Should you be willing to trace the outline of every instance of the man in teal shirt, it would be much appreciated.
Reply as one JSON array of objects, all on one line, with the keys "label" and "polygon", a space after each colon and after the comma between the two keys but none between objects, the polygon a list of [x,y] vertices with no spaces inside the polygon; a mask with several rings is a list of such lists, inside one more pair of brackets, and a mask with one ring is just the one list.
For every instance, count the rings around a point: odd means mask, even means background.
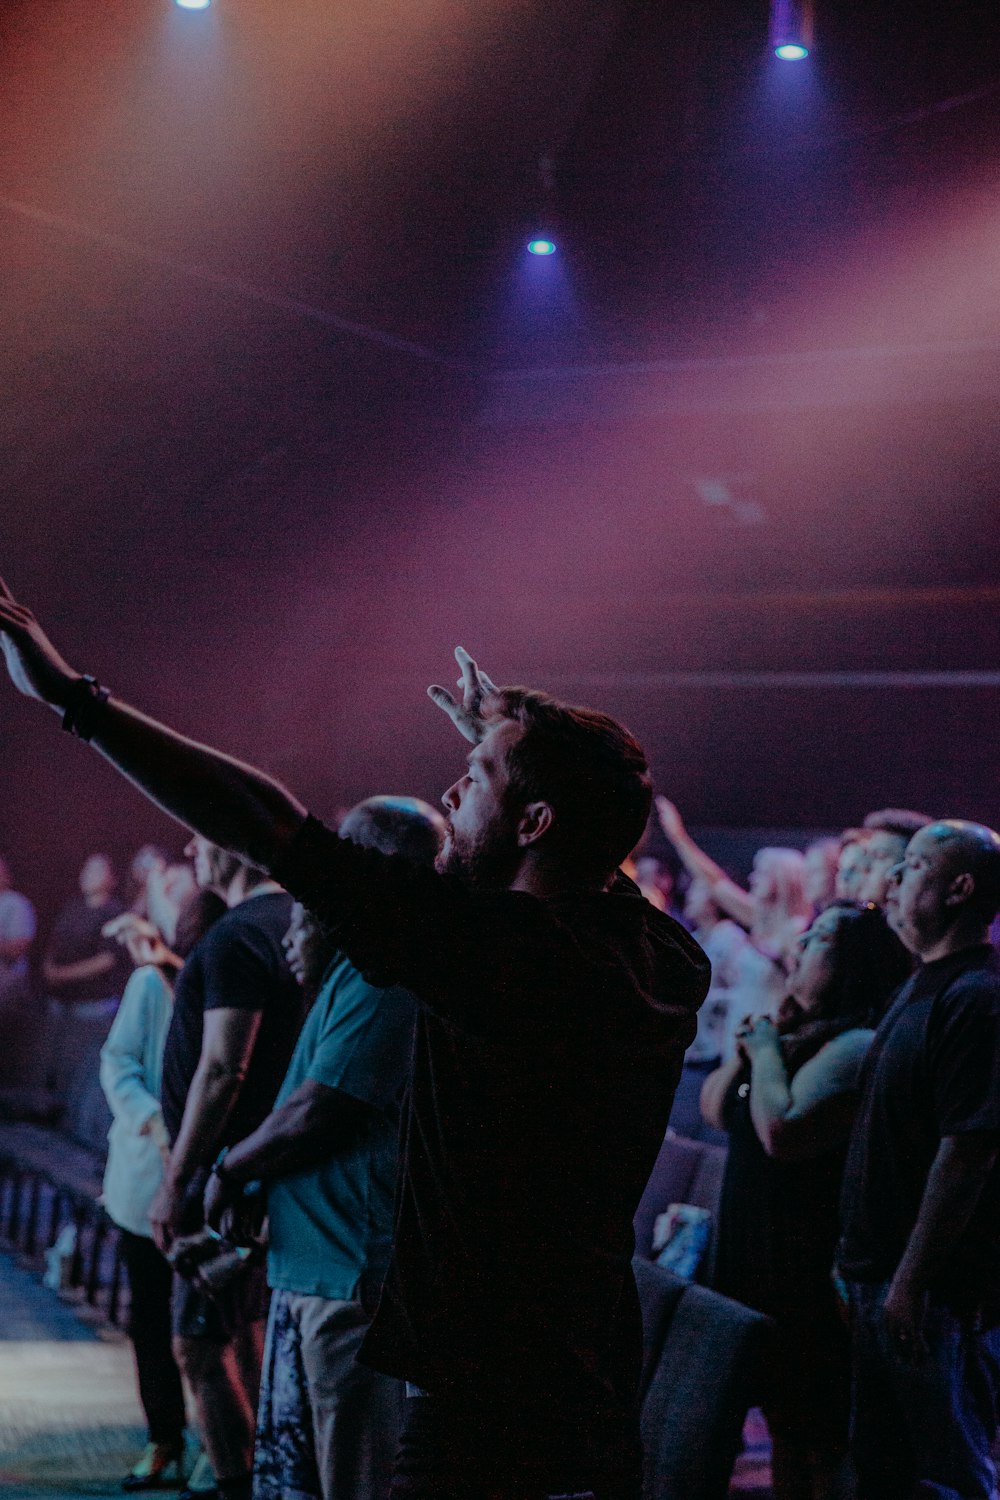
[{"label": "man in teal shirt", "polygon": [[[216,1224],[247,1181],[265,1182],[270,1233],[268,1279],[273,1290],[265,1353],[254,1470],[253,1500],[385,1500],[403,1413],[401,1383],[356,1362],[356,1355],[375,1308],[391,1250],[399,1113],[410,1061],[415,1002],[406,990],[373,986],[341,955],[334,953],[302,1032],[273,1112],[255,1133],[222,1154],[206,1194],[206,1216]],[[444,820],[426,804],[409,798],[372,798],[348,813],[339,832],[356,842],[432,866],[439,844]],[[307,914],[297,908],[286,944],[290,963],[302,982],[307,982],[308,944],[317,945]]]}]

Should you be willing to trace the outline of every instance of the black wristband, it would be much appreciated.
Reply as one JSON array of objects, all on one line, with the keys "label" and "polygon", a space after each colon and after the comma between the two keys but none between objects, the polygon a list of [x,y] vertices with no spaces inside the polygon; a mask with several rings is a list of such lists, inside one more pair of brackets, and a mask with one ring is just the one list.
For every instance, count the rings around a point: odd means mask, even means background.
[{"label": "black wristband", "polygon": [[62,720],[63,730],[86,742],[90,742],[97,726],[97,719],[100,709],[110,696],[110,690],[100,685],[93,676],[83,676],[71,685]]}]

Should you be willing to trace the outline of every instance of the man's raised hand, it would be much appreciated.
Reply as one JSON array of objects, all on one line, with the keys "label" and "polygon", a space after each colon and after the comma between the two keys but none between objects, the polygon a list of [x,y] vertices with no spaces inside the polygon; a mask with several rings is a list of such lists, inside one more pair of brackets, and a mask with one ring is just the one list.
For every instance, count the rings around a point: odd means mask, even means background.
[{"label": "man's raised hand", "polygon": [[429,697],[447,714],[463,736],[474,744],[479,743],[486,731],[483,713],[485,700],[499,690],[463,647],[456,647],[455,656],[462,673],[457,683],[461,696],[460,702],[445,687],[434,685],[428,688]]},{"label": "man's raised hand", "polygon": [[29,609],[17,602],[5,582],[0,578],[0,641],[11,680],[20,692],[58,709],[65,707],[69,690],[78,677],[52,645]]}]

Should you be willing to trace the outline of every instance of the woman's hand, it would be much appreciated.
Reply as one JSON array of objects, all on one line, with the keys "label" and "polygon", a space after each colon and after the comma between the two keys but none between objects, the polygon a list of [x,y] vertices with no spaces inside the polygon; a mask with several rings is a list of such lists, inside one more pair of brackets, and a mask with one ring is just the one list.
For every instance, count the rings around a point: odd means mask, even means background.
[{"label": "woman's hand", "polygon": [[779,1033],[772,1019],[768,1016],[748,1016],[737,1030],[736,1035],[737,1046],[741,1054],[752,1064],[756,1057],[765,1050],[777,1049],[779,1042]]},{"label": "woman's hand", "polygon": [[113,939],[126,948],[133,963],[138,967],[149,965],[166,965],[178,963],[176,957],[166,945],[154,924],[134,913],[125,912],[102,927],[102,936]]}]

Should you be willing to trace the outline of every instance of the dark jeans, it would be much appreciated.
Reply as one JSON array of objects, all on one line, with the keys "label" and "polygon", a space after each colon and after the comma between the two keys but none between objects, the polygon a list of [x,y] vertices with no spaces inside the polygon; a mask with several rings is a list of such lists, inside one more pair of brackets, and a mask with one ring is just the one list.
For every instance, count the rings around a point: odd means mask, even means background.
[{"label": "dark jeans", "polygon": [[887,1333],[882,1309],[889,1284],[851,1284],[853,1378],[850,1449],[859,1480],[859,1500],[992,1500],[996,1475],[990,1452],[996,1435],[1000,1386],[1000,1329],[977,1333],[971,1319],[963,1319],[939,1303],[930,1304],[925,1330],[930,1355],[918,1364],[905,1361]]},{"label": "dark jeans", "polygon": [[640,1500],[641,1456],[637,1422],[615,1421],[589,1415],[560,1413],[552,1402],[543,1409],[517,1408],[500,1398],[475,1399],[469,1396],[426,1395],[408,1398],[403,1431],[390,1500],[555,1500]]},{"label": "dark jeans", "polygon": [[129,1333],[134,1349],[140,1397],[148,1423],[150,1442],[180,1445],[185,1425],[185,1411],[181,1377],[172,1353],[171,1338],[171,1304],[172,1270],[151,1240],[121,1229],[121,1243],[131,1291]]}]

